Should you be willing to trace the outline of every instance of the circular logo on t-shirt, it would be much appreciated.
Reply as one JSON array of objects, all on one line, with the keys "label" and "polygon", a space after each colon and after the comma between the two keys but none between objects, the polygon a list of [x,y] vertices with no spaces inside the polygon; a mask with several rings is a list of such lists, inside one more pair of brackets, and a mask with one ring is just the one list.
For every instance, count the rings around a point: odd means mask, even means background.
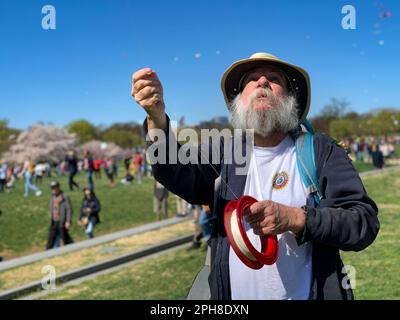
[{"label": "circular logo on t-shirt", "polygon": [[273,178],[272,185],[273,189],[279,190],[285,188],[289,180],[289,176],[287,172],[283,171],[282,172],[276,173]]}]

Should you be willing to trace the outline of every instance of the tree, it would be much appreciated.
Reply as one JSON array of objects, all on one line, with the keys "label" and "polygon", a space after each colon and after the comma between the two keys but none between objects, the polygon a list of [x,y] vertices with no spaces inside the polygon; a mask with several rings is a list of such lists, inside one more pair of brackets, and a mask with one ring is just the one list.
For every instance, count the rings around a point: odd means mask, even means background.
[{"label": "tree", "polygon": [[143,145],[143,138],[133,132],[113,127],[105,131],[102,135],[103,140],[108,142],[112,142],[122,147],[123,148],[131,148],[135,147],[139,145]]},{"label": "tree", "polygon": [[325,105],[318,116],[314,117],[311,121],[312,125],[318,132],[329,133],[330,131],[330,125],[331,121],[338,119],[343,118],[346,114],[349,104],[344,98],[340,100],[336,98],[331,98],[329,104]]},{"label": "tree", "polygon": [[9,128],[8,125],[8,121],[6,120],[0,120],[0,154],[1,154],[8,150],[10,146],[14,143],[20,131],[15,129]]},{"label": "tree", "polygon": [[335,119],[337,120],[332,120],[330,124],[330,136],[337,140],[342,140],[346,138],[352,137],[354,134],[353,125],[354,127],[354,122],[350,119]]},{"label": "tree", "polygon": [[340,100],[336,98],[331,98],[330,103],[324,106],[321,112],[321,116],[325,118],[336,119],[344,117],[346,115],[349,104],[344,98]]},{"label": "tree", "polygon": [[398,111],[386,110],[384,109],[371,118],[369,128],[370,134],[377,136],[387,136],[391,134],[399,132],[399,124],[400,114]]},{"label": "tree", "polygon": [[29,158],[35,162],[48,162],[52,164],[58,163],[65,158],[65,156],[68,150],[75,148],[77,141],[75,134],[68,133],[66,129],[61,128],[51,125],[34,125],[30,129],[19,134],[15,144],[10,147],[9,151],[3,155],[3,160],[9,162],[22,163]]},{"label": "tree", "polygon": [[133,148],[139,146],[144,146],[144,140],[142,136],[142,126],[134,122],[128,123],[118,123],[114,124],[101,132],[101,136],[102,140],[109,142],[113,142],[123,148]]},{"label": "tree", "polygon": [[66,126],[67,130],[71,133],[72,133],[76,134],[77,138],[78,138],[80,143],[84,143],[88,141],[97,139],[98,137],[98,131],[96,127],[92,124],[86,120],[81,119],[83,120],[77,120],[72,122]]}]

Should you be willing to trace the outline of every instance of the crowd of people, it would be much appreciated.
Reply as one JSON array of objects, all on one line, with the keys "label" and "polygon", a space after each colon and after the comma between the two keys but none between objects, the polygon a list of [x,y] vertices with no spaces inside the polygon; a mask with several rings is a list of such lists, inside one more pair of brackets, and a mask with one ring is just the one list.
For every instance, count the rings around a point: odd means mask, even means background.
[{"label": "crowd of people", "polygon": [[[24,179],[25,183],[25,191],[24,196],[28,197],[31,190],[36,196],[40,196],[42,192],[39,187],[43,182],[43,178],[55,176],[60,177],[68,174],[68,186],[70,191],[79,190],[79,186],[75,179],[76,175],[80,173],[84,173],[86,177],[87,187],[94,189],[95,179],[101,179],[103,170],[111,186],[115,187],[118,176],[118,159],[114,157],[105,157],[104,159],[94,158],[89,151],[84,151],[82,159],[78,158],[76,151],[70,150],[64,159],[58,163],[36,162],[29,158],[21,164],[10,163],[0,160],[0,192],[14,190],[14,185],[17,180]],[[142,181],[142,177],[147,175],[149,171],[145,159],[145,155],[143,151],[137,151],[134,155],[124,158],[123,161],[125,168],[125,175],[121,181],[124,184],[131,184],[135,179],[140,184]]]},{"label": "crowd of people", "polygon": [[[93,238],[95,226],[100,222],[101,203],[95,193],[96,180],[102,179],[103,170],[111,186],[115,188],[118,175],[118,159],[109,156],[103,159],[94,158],[89,151],[84,151],[82,159],[78,157],[78,153],[74,150],[70,150],[59,164],[37,163],[28,158],[22,165],[14,165],[0,161],[0,192],[5,191],[9,192],[14,189],[14,185],[17,180],[25,180],[24,196],[28,198],[31,191],[38,197],[43,194],[41,187],[46,184],[42,180],[56,177],[50,183],[51,194],[48,207],[49,221],[49,229],[46,249],[59,248],[62,242],[65,246],[74,242],[70,234],[72,223],[73,206],[69,195],[63,191],[60,182],[56,179],[68,175],[67,186],[70,192],[78,191],[82,189],[83,195],[81,202],[79,217],[77,224],[83,227],[88,238]],[[185,200],[175,196],[177,208],[176,217],[185,217],[193,214],[195,226],[195,233],[192,248],[200,248],[201,239],[207,240],[209,233],[207,214],[209,210],[201,206],[188,204]],[[137,151],[121,160],[125,170],[125,174],[120,181],[122,185],[130,185],[135,182],[141,185],[143,177],[151,174],[151,167],[146,163],[145,152]],[[170,192],[160,183],[155,182],[154,189],[153,210],[157,220],[168,219],[168,196]],[[76,176],[84,173],[86,185],[82,188],[76,180]]]},{"label": "crowd of people", "polygon": [[348,149],[349,153],[353,160],[364,163],[372,163],[376,169],[381,169],[384,165],[386,160],[394,157],[395,153],[395,147],[399,142],[399,137],[394,137],[382,138],[371,137],[352,139],[346,139],[342,142]]},{"label": "crowd of people", "polygon": [[[69,150],[64,160],[54,166],[47,163],[34,163],[31,159],[27,159],[23,164],[17,166],[0,161],[0,192],[9,191],[13,189],[16,180],[23,179],[25,183],[24,192],[24,197],[28,197],[31,191],[37,196],[41,196],[43,192],[40,187],[43,183],[43,178],[60,177],[68,174],[68,187],[70,191],[80,190],[80,186],[75,180],[77,174],[84,173],[86,180],[86,186],[82,189],[83,195],[79,217],[78,225],[83,226],[88,239],[94,238],[94,228],[100,221],[99,213],[101,209],[100,202],[94,191],[95,185],[95,180],[101,179],[103,169],[111,187],[115,187],[118,176],[118,160],[113,157],[107,157],[103,159],[94,158],[89,151],[85,150],[80,160],[76,151]],[[72,223],[72,207],[70,197],[62,190],[59,181],[51,181],[52,194],[50,199],[49,208],[50,225],[46,249],[59,247],[62,239],[64,246],[74,242],[69,233]],[[369,136],[368,138],[346,139],[342,143],[347,146],[350,157],[359,162],[369,162],[379,169],[383,167],[385,160],[393,157],[395,152],[396,138],[378,139]],[[200,248],[202,241],[206,241],[210,236],[210,207],[190,204],[174,194],[176,203],[176,217],[193,216],[195,232],[190,250]],[[121,181],[122,185],[130,185],[135,181],[141,185],[143,176],[147,176],[151,169],[146,162],[144,151],[138,151],[123,159],[125,174]],[[153,208],[157,220],[168,219],[168,203],[169,191],[160,182],[154,181]]]},{"label": "crowd of people", "polygon": [[[87,182],[87,186],[94,189],[94,180],[101,179],[103,170],[111,186],[115,188],[118,175],[118,161],[115,157],[93,158],[89,151],[84,151],[82,159],[78,158],[76,151],[70,150],[63,161],[53,164],[42,162],[36,163],[30,159],[21,164],[6,163],[0,159],[0,192],[9,191],[13,189],[15,182],[20,179],[25,179],[24,197],[28,197],[31,192],[39,197],[42,193],[40,187],[43,182],[43,178],[50,177],[54,174],[58,177],[68,175],[68,186],[70,191],[80,188],[75,179],[76,175],[81,172],[85,174]],[[355,161],[365,163],[372,163],[376,169],[381,169],[387,160],[393,158],[395,153],[395,146],[400,142],[400,138],[394,136],[386,138],[366,137],[361,137],[354,139],[348,138],[341,141],[347,148],[351,158]],[[152,168],[146,162],[144,150],[139,150],[132,155],[124,158],[123,162],[125,169],[125,173],[120,182],[129,186],[135,179],[138,184],[142,184],[142,177],[148,175]]]}]

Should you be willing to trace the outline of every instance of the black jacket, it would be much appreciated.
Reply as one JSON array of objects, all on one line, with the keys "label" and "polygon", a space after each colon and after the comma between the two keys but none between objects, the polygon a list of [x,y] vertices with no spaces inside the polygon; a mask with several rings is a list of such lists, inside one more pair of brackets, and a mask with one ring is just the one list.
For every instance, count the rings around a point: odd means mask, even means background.
[{"label": "black jacket", "polygon": [[92,209],[89,215],[88,218],[94,224],[100,223],[99,213],[101,209],[101,206],[99,201],[96,196],[89,199],[88,200],[85,196],[82,201],[80,215],[80,219],[81,219],[86,216],[83,210],[83,209],[88,208]]},{"label": "black jacket", "polygon": [[[373,200],[368,197],[361,180],[345,151],[326,135],[316,134],[314,140],[314,147],[317,171],[322,199],[318,208],[308,208],[306,215],[306,224],[303,232],[298,236],[297,241],[299,245],[308,241],[312,241],[313,247],[312,262],[313,272],[311,292],[311,299],[353,299],[352,289],[345,289],[342,285],[345,276],[339,250],[348,251],[359,251],[364,249],[372,243],[376,237],[379,230],[379,222],[377,218],[378,209]],[[223,213],[227,202],[242,195],[246,180],[246,175],[237,175],[236,170],[240,165],[234,161],[230,164],[153,164],[154,177],[171,191],[190,203],[197,204],[205,204],[213,208],[214,222],[213,234],[210,240],[211,250],[211,269],[209,280],[211,299],[231,299],[229,272],[229,254],[230,246],[225,233],[223,222]],[[168,128],[166,144],[167,149],[176,142],[172,137],[168,137]],[[223,140],[219,146],[222,158],[223,148]],[[147,131],[145,120],[144,130]],[[246,144],[245,138],[241,143]]]},{"label": "black jacket", "polygon": [[[59,222],[60,226],[64,226],[66,222],[71,223],[72,221],[73,208],[69,196],[61,191],[57,196],[57,197],[61,195],[61,201],[59,204],[59,209],[60,215]],[[53,218],[54,200],[55,196],[52,194],[49,201],[49,214],[50,222],[53,223]]]},{"label": "black jacket", "polygon": [[73,156],[72,157],[68,156],[67,156],[65,160],[67,162],[68,168],[68,172],[71,173],[76,173],[78,170],[78,161],[77,157]]}]

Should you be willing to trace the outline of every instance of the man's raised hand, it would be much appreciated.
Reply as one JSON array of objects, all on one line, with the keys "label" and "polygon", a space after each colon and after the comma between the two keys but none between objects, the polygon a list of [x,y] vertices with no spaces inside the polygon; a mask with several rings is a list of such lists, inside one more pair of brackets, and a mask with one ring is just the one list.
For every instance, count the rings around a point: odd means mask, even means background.
[{"label": "man's raised hand", "polygon": [[132,90],[131,94],[138,104],[145,110],[148,115],[148,123],[149,129],[156,128],[165,129],[167,123],[165,111],[165,106],[163,98],[163,89],[160,81],[156,73],[150,68],[144,68],[135,72],[132,77]]}]

